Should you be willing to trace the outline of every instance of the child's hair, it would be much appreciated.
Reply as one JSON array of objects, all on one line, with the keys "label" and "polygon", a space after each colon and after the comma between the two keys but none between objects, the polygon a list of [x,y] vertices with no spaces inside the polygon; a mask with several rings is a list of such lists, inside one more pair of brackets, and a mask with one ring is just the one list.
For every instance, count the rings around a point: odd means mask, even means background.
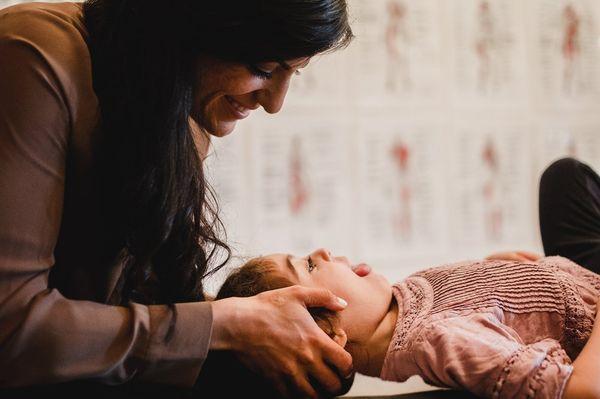
[{"label": "child's hair", "polygon": [[[214,351],[209,354],[196,385],[204,395],[207,391],[216,393],[221,397],[239,397],[257,395],[263,399],[281,397],[274,390],[270,383],[261,376],[243,366],[233,353],[225,351]],[[230,274],[221,287],[215,299],[216,300],[232,297],[248,297],[256,295],[262,292],[293,286],[294,282],[277,269],[277,265],[271,260],[265,257],[258,257],[250,260]],[[309,308],[310,313],[321,329],[331,337],[335,336],[334,327],[338,320],[336,313],[324,308]],[[343,390],[342,394],[348,392],[353,383],[353,378],[343,381]],[[232,381],[236,382],[232,384],[221,384],[224,374]]]},{"label": "child's hair", "polygon": [[[242,266],[231,273],[227,278],[221,287],[216,297],[217,300],[232,297],[249,297],[267,291],[293,286],[295,283],[280,271],[274,261],[265,257],[257,257],[248,261]],[[309,312],[322,330],[332,338],[335,336],[334,327],[338,321],[337,314],[325,308],[308,308]]]}]

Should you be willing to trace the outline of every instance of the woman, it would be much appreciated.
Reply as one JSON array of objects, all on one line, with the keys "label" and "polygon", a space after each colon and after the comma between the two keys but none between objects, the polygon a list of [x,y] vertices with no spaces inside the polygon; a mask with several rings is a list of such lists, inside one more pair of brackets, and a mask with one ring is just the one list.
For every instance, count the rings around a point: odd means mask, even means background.
[{"label": "woman", "polygon": [[27,4],[0,10],[0,388],[86,379],[117,385],[130,380],[192,386],[210,349],[232,349],[243,363],[269,378],[281,394],[315,397],[320,388],[333,394],[341,388],[343,377],[351,374],[351,357],[318,329],[305,308],[315,306],[340,311],[345,304],[328,291],[294,287],[255,298],[203,302],[202,279],[222,266],[213,264],[217,253],[230,251],[218,235],[221,225],[201,168],[209,135],[222,136],[231,132],[238,121],[260,106],[271,114],[280,111],[291,77],[314,55],[345,47],[352,37],[344,0],[267,0],[193,1],[91,0],[84,3]]}]

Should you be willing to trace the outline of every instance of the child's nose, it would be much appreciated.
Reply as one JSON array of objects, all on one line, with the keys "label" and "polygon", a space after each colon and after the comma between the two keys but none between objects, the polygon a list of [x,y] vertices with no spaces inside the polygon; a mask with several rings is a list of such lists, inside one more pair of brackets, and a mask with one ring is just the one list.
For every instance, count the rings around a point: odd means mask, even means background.
[{"label": "child's nose", "polygon": [[324,248],[319,248],[313,252],[313,256],[317,257],[321,257],[323,259],[327,261],[331,261],[331,252],[328,250]]}]

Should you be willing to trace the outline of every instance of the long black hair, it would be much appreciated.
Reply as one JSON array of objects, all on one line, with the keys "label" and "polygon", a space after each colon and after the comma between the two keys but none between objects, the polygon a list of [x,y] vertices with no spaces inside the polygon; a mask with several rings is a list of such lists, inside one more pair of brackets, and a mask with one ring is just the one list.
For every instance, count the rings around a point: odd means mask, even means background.
[{"label": "long black hair", "polygon": [[[232,254],[223,237],[224,230],[218,215],[218,207],[203,173],[202,162],[190,130],[195,58],[203,53],[227,60],[247,64],[265,61],[277,61],[310,56],[346,46],[352,38],[345,0],[88,0],[83,4],[84,21],[89,34],[94,89],[99,99],[101,140],[96,153],[96,172],[103,219],[103,260],[108,263],[118,261],[125,266],[110,302],[123,304],[131,300],[143,303],[168,303],[203,300],[202,279],[222,267]],[[219,250],[225,251],[224,260],[214,265]]]}]

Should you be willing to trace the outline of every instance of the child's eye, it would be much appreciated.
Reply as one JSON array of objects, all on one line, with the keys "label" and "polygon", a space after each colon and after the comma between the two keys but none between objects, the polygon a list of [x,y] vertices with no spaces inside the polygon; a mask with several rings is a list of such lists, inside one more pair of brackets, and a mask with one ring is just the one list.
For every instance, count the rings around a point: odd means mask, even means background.
[{"label": "child's eye", "polygon": [[312,257],[308,257],[307,261],[308,265],[308,272],[312,272],[316,267],[316,266],[311,258]]}]

